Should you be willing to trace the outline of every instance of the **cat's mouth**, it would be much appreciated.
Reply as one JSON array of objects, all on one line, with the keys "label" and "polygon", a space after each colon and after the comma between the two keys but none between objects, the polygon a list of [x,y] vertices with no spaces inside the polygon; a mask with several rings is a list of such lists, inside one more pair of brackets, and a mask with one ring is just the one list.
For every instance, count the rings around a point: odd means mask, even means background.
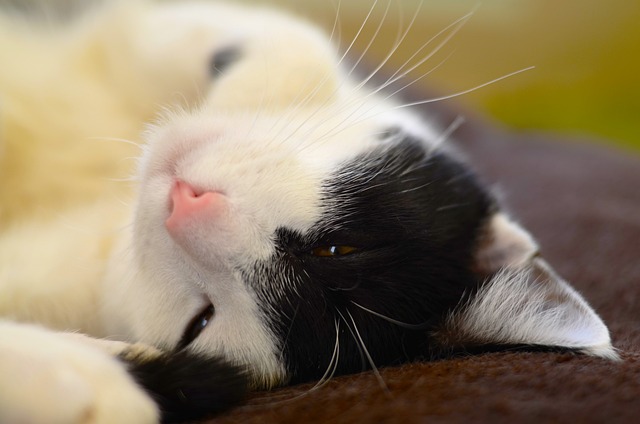
[{"label": "cat's mouth", "polygon": [[213,318],[215,313],[215,309],[212,303],[209,303],[205,308],[201,310],[189,321],[177,346],[177,350],[182,350],[189,346],[201,333],[207,326]]}]

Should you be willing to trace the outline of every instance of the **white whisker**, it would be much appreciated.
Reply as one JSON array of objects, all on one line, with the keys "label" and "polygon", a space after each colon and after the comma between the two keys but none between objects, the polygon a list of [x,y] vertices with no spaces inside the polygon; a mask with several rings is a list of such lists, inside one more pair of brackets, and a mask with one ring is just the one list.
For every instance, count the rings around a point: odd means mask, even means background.
[{"label": "white whisker", "polygon": [[[451,52],[440,62],[424,73],[420,76],[412,80],[406,84],[397,89],[383,99],[387,100],[394,97],[399,93],[403,91],[417,82],[421,80],[432,73],[438,69],[448,61],[454,52]],[[383,85],[376,90],[372,95],[383,89],[388,87],[388,85]],[[403,74],[402,77],[406,76],[406,74]],[[397,80],[394,80],[390,85]]]},{"label": "white whisker", "polygon": [[[475,9],[453,22],[441,30],[429,39],[404,62],[389,78],[381,87],[386,87],[407,75],[414,70],[423,64],[438,52],[456,35],[469,19],[475,13]],[[449,30],[451,30],[449,34],[427,55],[407,70],[403,71],[403,70],[421,51],[438,38]],[[374,91],[376,92],[380,91],[380,88]]]},{"label": "white whisker", "polygon": [[438,138],[433,142],[433,146],[431,149],[432,152],[438,150],[441,146],[452,134],[454,132],[465,122],[465,118],[459,114]]},{"label": "white whisker", "polygon": [[536,68],[535,66],[531,66],[510,73],[465,90],[448,95],[433,98],[424,100],[401,104],[383,111],[377,112],[371,115],[365,116],[358,120],[352,123],[352,125],[356,125],[362,122],[373,118],[381,114],[387,113],[394,110],[437,102],[446,100],[461,96],[506,79]]},{"label": "white whisker", "polygon": [[500,77],[478,85],[471,88],[448,95],[404,104],[397,106],[391,109],[397,109],[427,104],[450,99],[464,95],[503,80],[530,70],[534,69],[536,66],[531,66],[510,73]]},{"label": "white whisker", "polygon": [[[366,100],[403,78],[430,59],[446,45],[450,40],[464,25],[475,12],[478,7],[453,22],[426,41],[413,55],[400,66],[398,70],[382,84],[363,98],[359,100],[362,104],[353,111],[341,122],[334,126],[334,128],[317,138],[316,143],[327,138],[338,134],[346,128],[342,126],[351,119],[365,104]],[[452,31],[427,55],[407,70],[399,72],[404,68],[428,45],[450,29]],[[444,64],[452,54],[449,54],[445,59],[427,72],[400,88],[385,98],[385,100],[395,95],[430,74]],[[356,90],[360,88],[368,81],[369,81],[381,66],[379,66],[372,74],[362,82],[356,86]],[[367,115],[376,106],[374,105],[361,113],[360,117]],[[349,107],[354,103],[348,103],[345,107]],[[361,122],[363,119],[357,119],[356,123]],[[407,33],[400,39],[403,40]],[[416,15],[410,24],[412,25]]]},{"label": "white whisker", "polygon": [[423,6],[424,0],[421,0],[418,7],[411,20],[408,26],[398,41],[394,45],[389,53],[388,53],[380,64],[362,81],[355,87],[358,89],[366,85],[386,64],[397,51],[400,46],[405,39],[408,34],[413,26],[416,20],[420,10]]},{"label": "white whisker", "polygon": [[429,327],[427,323],[419,324],[410,324],[399,321],[379,313],[365,307],[351,300],[351,303],[365,311],[373,315],[404,328],[416,330],[423,330]]},{"label": "white whisker", "polygon": [[350,317],[353,327],[361,346],[365,353],[369,363],[380,385],[383,390],[387,395],[391,395],[391,393],[369,353],[359,332],[356,324],[351,313],[347,310],[346,312]]},{"label": "white whisker", "polygon": [[356,346],[359,352],[362,365],[362,371],[366,370],[366,366],[365,355],[361,345],[354,331],[351,327],[342,313],[337,309],[336,310],[336,311],[339,315],[349,331],[356,343]]},{"label": "white whisker", "polygon": [[338,62],[337,67],[339,67],[348,54],[355,43],[358,39],[370,18],[379,0],[375,0],[364,20],[353,39],[341,57]]},{"label": "white whisker", "polygon": [[337,6],[332,1],[332,4],[334,4],[335,15],[332,27],[332,29],[329,36],[329,43],[332,43],[337,30],[340,31],[339,24],[340,24],[340,20],[339,15],[340,17],[341,4],[342,4],[341,0],[338,0]]},{"label": "white whisker", "polygon": [[[370,18],[379,0],[376,0],[371,7],[355,36],[337,63],[336,68],[339,68],[361,34]],[[287,136],[282,142],[286,142],[288,140],[295,134],[311,119],[330,102],[332,96],[327,96],[327,98],[317,107],[315,111]],[[323,79],[312,92],[306,96],[303,103],[296,106],[297,109],[303,106],[311,99],[312,99],[319,90],[331,76],[327,75]],[[343,79],[334,91],[334,93],[339,91],[345,83],[347,79]],[[307,132],[307,135],[311,134],[319,125],[316,125]]]},{"label": "white whisker", "polygon": [[[333,351],[328,365],[322,377],[308,390],[294,397],[275,401],[267,403],[270,405],[278,405],[293,402],[307,396],[313,392],[325,386],[334,376],[338,366],[340,352],[339,333],[339,319],[334,319],[334,325],[336,336]],[[248,407],[252,406],[250,403]],[[280,397],[286,396],[285,394]]]},{"label": "white whisker", "polygon": [[86,137],[87,140],[103,142],[107,142],[109,141],[114,142],[118,142],[126,144],[132,145],[140,149],[142,149],[141,145],[140,144],[130,140],[122,138],[112,137],[107,137],[96,136],[92,137]]},{"label": "white whisker", "polygon": [[389,11],[390,6],[390,2],[388,2],[382,18],[381,18],[375,31],[373,35],[370,39],[368,43],[356,61],[352,66],[348,73],[349,77],[354,71],[367,53],[374,42],[377,38],[385,21]]}]

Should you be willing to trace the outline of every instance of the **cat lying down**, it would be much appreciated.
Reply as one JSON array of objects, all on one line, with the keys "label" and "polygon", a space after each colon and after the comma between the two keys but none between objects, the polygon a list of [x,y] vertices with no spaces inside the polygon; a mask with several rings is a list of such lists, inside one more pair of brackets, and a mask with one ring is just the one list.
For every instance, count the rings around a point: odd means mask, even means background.
[{"label": "cat lying down", "polygon": [[616,359],[607,328],[587,303],[539,256],[535,240],[505,212],[471,169],[444,142],[447,130],[351,76],[328,37],[309,24],[269,10],[213,3],[168,3],[124,2],[102,7],[63,29],[34,29],[2,17],[0,29],[0,307],[0,423],[139,423],[197,418],[233,406],[248,389],[263,389],[411,361],[438,359],[458,354],[506,349],[559,350]]}]

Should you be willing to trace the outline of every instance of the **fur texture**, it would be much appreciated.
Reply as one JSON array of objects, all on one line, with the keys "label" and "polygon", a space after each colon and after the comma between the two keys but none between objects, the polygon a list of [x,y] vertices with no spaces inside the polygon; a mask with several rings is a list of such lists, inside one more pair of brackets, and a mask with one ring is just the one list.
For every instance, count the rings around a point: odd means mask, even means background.
[{"label": "fur texture", "polygon": [[[265,388],[423,358],[440,357],[461,347],[478,351],[525,344],[567,349],[616,359],[605,325],[585,301],[546,265],[528,233],[507,216],[475,173],[441,142],[442,131],[405,107],[354,80],[325,36],[311,25],[274,11],[213,3],[122,3],[94,13],[51,38],[6,23],[0,33],[3,62],[13,64],[0,72],[3,122],[0,261],[9,265],[0,270],[0,314],[9,319],[0,328],[0,339],[24,331],[33,335],[2,365],[9,368],[38,359],[41,351],[28,356],[39,340],[57,339],[71,364],[103,360],[120,369],[120,384],[138,395],[117,406],[128,422],[152,421],[159,416],[192,418],[236,401],[246,378],[252,388]],[[221,383],[207,377],[196,392],[221,393],[208,410],[193,402],[193,416],[181,411],[174,392],[191,392],[179,371],[191,353],[197,357],[187,375],[219,373]],[[88,373],[86,384],[101,390],[57,418],[54,404],[49,412],[61,422],[107,421],[99,411],[110,385]],[[134,357],[132,371],[160,405],[158,411],[122,365],[99,350],[118,355],[123,342],[144,344],[144,357]],[[42,421],[39,412],[13,401],[0,418]],[[81,332],[118,341],[91,341],[13,322],[34,322],[52,330]],[[139,148],[135,179],[131,185],[116,181],[133,168],[128,158]],[[145,367],[155,363],[169,382],[161,383]],[[0,396],[14,396],[10,382],[0,382]],[[157,114],[140,141],[136,133]],[[219,387],[229,382],[229,396]],[[124,138],[124,144],[104,143]]]}]

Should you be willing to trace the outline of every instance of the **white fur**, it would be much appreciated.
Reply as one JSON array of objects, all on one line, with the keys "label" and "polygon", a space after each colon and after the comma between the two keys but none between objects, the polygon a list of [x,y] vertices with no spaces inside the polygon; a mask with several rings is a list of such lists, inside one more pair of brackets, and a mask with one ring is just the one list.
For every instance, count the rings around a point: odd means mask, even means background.
[{"label": "white fur", "polygon": [[585,353],[611,359],[618,358],[611,344],[609,333],[605,324],[579,293],[558,276],[544,260],[537,258],[538,246],[531,236],[504,213],[498,212],[489,221],[475,259],[477,270],[486,275],[493,275],[467,303],[451,313],[445,325],[446,330],[443,334],[452,335],[456,345],[490,343],[521,344],[536,344],[546,346],[561,346],[578,349]]},{"label": "white fur", "polygon": [[543,260],[535,259],[525,267],[507,267],[484,285],[468,304],[451,314],[446,323],[447,332],[455,334],[456,343],[463,346],[467,343],[471,345],[484,343],[527,344],[546,346],[562,346],[580,350],[587,354],[610,359],[619,359],[612,347],[607,327],[581,296],[551,270]]},{"label": "white fur", "polygon": [[[281,225],[306,233],[320,216],[322,179],[349,159],[382,143],[377,136],[390,127],[399,127],[431,147],[439,138],[437,131],[410,112],[357,86],[337,64],[339,59],[324,35],[312,26],[271,11],[210,3],[173,3],[153,6],[127,3],[86,22],[82,28],[82,58],[100,56],[100,83],[123,87],[111,104],[124,128],[134,128],[157,113],[161,105],[171,105],[147,132],[137,175],[138,190],[120,203],[111,196],[70,212],[61,208],[53,219],[12,225],[0,238],[0,316],[42,324],[53,330],[80,330],[92,335],[174,349],[190,319],[212,301],[216,315],[190,348],[221,356],[251,369],[255,386],[269,387],[287,380],[280,355],[281,345],[261,314],[254,289],[240,277],[258,261],[269,258],[274,251],[273,231]],[[158,413],[125,373],[121,365],[93,346],[38,328],[6,323],[0,325],[0,406],[7,419],[24,416],[31,422],[106,422],[102,411],[118,399],[110,422],[152,422]],[[578,294],[560,280],[552,289],[568,300],[547,312],[546,290],[541,290],[521,273],[504,275],[492,282],[465,310],[450,319],[463,334],[493,341],[559,343],[602,356],[612,356],[607,330]],[[168,196],[175,179],[183,180],[200,189],[224,192],[226,213],[196,229],[188,227],[178,241],[167,232],[164,223],[170,213]],[[206,70],[213,51],[240,44],[241,60],[212,84]],[[23,379],[15,392],[3,373],[26,369],[35,364],[33,379]],[[534,244],[523,229],[501,221],[508,229]],[[65,57],[75,59],[72,48],[65,44]],[[103,89],[86,91],[106,96],[110,91]],[[25,407],[27,399],[39,402],[35,408]],[[44,384],[34,377],[40,373],[47,377]],[[87,134],[83,131],[76,136],[83,141]],[[572,325],[557,326],[567,318]],[[103,348],[113,354],[113,343]],[[45,392],[55,390],[53,399]],[[66,182],[75,189],[73,178]]]},{"label": "white fur", "polygon": [[481,246],[476,257],[476,265],[479,271],[488,274],[493,273],[504,267],[522,267],[532,260],[534,256],[538,253],[538,246],[531,236],[521,227],[503,213],[495,213],[488,224],[488,229],[484,235],[484,239],[480,241]]},{"label": "white fur", "polygon": [[[159,413],[155,404],[137,386],[121,364],[116,361],[101,348],[96,348],[92,339],[84,339],[79,335],[60,335],[35,326],[0,321],[0,423],[41,423],[56,424],[85,423],[100,424],[121,423],[140,424],[157,422]],[[107,350],[118,351],[119,347],[112,349],[105,346]]]}]

